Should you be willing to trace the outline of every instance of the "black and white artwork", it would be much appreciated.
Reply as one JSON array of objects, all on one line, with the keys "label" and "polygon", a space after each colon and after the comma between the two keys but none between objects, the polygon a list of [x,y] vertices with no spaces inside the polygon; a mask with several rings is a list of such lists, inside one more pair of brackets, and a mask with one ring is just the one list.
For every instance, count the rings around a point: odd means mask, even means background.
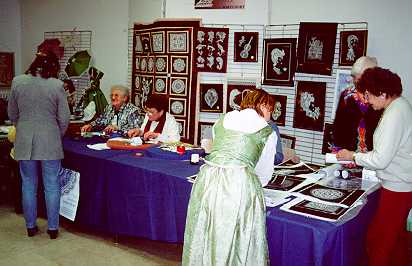
[{"label": "black and white artwork", "polygon": [[223,84],[200,84],[200,112],[207,112],[222,113],[223,111]]},{"label": "black and white artwork", "polygon": [[151,42],[150,33],[142,33],[140,36],[142,47],[143,54],[144,53],[151,53],[152,49],[151,48]]},{"label": "black and white artwork", "polygon": [[296,38],[281,38],[279,39],[264,39],[264,49],[263,72],[263,84],[268,85],[290,86],[294,86],[294,78],[296,66]]},{"label": "black and white artwork", "polygon": [[258,52],[259,36],[259,32],[234,32],[234,62],[258,62]]},{"label": "black and white artwork", "polygon": [[214,123],[212,122],[205,122],[199,121],[198,124],[198,132],[197,143],[200,144],[200,141],[203,139],[213,139],[213,134],[212,132]]},{"label": "black and white artwork", "polygon": [[271,180],[270,181],[265,187],[266,189],[270,189],[280,191],[289,191],[294,188],[296,187],[306,180],[306,179],[301,177],[290,175],[273,175]]},{"label": "black and white artwork", "polygon": [[169,107],[171,114],[177,117],[185,117],[186,115],[186,99],[174,98],[169,98]]},{"label": "black and white artwork", "polygon": [[188,72],[188,57],[186,56],[171,56],[171,61],[172,73],[175,74],[187,74]]},{"label": "black and white artwork", "polygon": [[244,95],[249,91],[256,89],[256,85],[251,83],[238,83],[234,82],[227,85],[227,99],[226,112],[229,112],[235,110],[240,110],[240,106],[241,100],[242,100]]},{"label": "black and white artwork", "polygon": [[174,95],[185,96],[187,93],[187,78],[185,77],[173,77],[175,78],[170,78],[170,95]]},{"label": "black and white artwork", "polygon": [[360,57],[366,55],[367,47],[367,42],[368,30],[360,30],[358,31],[344,31],[340,32],[340,38],[339,61],[339,66],[352,66],[355,61]]},{"label": "black and white artwork", "polygon": [[164,35],[165,34],[164,31],[160,31],[162,32],[152,32],[151,34],[152,38],[152,42],[153,52],[156,53],[164,53],[165,42]]},{"label": "black and white artwork", "polygon": [[155,72],[158,73],[167,73],[168,71],[168,60],[167,62],[168,57],[166,56],[156,56],[155,59]]},{"label": "black and white artwork", "polygon": [[167,77],[156,77],[155,80],[154,89],[153,93],[162,94],[167,94]]},{"label": "black and white artwork", "polygon": [[194,62],[197,72],[211,72],[226,73],[228,48],[229,30],[228,28],[221,28],[203,27],[199,27],[196,33],[196,39],[194,42]]},{"label": "black and white artwork", "polygon": [[186,31],[178,31],[174,32],[169,30],[168,35],[169,39],[169,43],[168,52],[171,53],[177,53],[181,52],[186,53],[188,52],[188,35],[187,37],[188,32]]},{"label": "black and white artwork", "polygon": [[273,96],[275,100],[274,111],[272,112],[271,119],[279,126],[285,126],[286,111],[287,105],[287,96],[281,95],[273,95]]},{"label": "black and white artwork", "polygon": [[175,119],[178,124],[179,128],[179,133],[182,138],[186,138],[187,136],[185,135],[186,129],[186,120],[184,119]]},{"label": "black and white artwork", "polygon": [[298,51],[298,61],[297,72],[313,74],[327,75],[331,75],[333,62],[335,51],[337,27],[337,23],[313,23],[301,22],[299,30]]},{"label": "black and white artwork", "polygon": [[297,87],[295,103],[294,120],[293,127],[302,129],[318,131],[323,131],[324,121],[325,103],[326,83],[320,82],[299,81]]},{"label": "black and white artwork", "polygon": [[329,204],[344,207],[349,207],[365,194],[365,190],[348,190],[336,188],[328,187],[317,183],[313,183],[305,186],[296,190],[296,193],[305,197],[306,199],[315,201],[318,200],[327,204]]}]

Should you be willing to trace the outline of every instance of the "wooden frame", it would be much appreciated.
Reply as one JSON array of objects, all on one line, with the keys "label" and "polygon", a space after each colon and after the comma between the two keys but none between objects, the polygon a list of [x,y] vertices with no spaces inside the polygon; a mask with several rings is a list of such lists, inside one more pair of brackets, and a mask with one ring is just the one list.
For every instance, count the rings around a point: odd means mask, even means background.
[{"label": "wooden frame", "polygon": [[0,52],[0,88],[11,88],[12,81],[14,76],[14,53],[8,52]]}]

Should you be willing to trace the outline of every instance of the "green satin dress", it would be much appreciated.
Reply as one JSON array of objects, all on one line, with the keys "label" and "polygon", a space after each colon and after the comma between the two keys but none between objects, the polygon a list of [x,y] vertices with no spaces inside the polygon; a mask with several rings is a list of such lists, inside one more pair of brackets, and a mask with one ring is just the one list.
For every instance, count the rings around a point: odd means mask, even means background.
[{"label": "green satin dress", "polygon": [[249,134],[223,128],[223,116],[214,127],[214,142],[211,154],[206,157],[206,164],[201,167],[192,190],[188,210],[184,240],[184,245],[182,261],[182,265],[204,266],[219,265],[249,265],[253,266],[268,265],[268,253],[266,235],[266,222],[265,207],[262,186],[254,170],[268,137],[272,132],[272,128],[268,126],[255,133]]}]

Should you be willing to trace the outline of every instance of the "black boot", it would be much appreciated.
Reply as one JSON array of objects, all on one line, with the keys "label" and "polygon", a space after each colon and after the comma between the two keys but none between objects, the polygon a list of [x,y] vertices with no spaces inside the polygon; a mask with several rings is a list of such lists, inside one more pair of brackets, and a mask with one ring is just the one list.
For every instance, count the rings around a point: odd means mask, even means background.
[{"label": "black boot", "polygon": [[27,228],[27,233],[28,237],[32,237],[37,234],[39,230],[37,226],[36,226],[32,228]]},{"label": "black boot", "polygon": [[52,239],[56,239],[58,236],[58,231],[57,229],[53,230],[49,230],[48,228],[47,232],[49,235],[51,240]]}]

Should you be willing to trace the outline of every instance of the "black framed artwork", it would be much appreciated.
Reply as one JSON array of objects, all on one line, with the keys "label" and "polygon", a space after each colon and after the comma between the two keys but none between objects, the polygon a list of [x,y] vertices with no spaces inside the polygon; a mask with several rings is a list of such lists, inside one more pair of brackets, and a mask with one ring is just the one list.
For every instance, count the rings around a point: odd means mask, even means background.
[{"label": "black framed artwork", "polygon": [[200,112],[207,112],[222,113],[223,111],[223,84],[200,84]]},{"label": "black framed artwork", "polygon": [[273,95],[273,96],[275,100],[274,110],[271,116],[271,119],[279,126],[285,126],[286,109],[287,105],[287,96],[281,95]]},{"label": "black framed artwork", "polygon": [[287,148],[291,149],[295,149],[296,137],[291,136],[283,134],[280,134],[280,135],[282,146],[283,149]]},{"label": "black framed artwork", "polygon": [[203,27],[199,27],[195,33],[196,40],[194,42],[194,65],[197,72],[209,72],[226,73],[227,65],[228,40],[229,38],[229,28],[221,28]]},{"label": "black framed artwork", "polygon": [[[244,95],[249,91],[256,89],[256,85],[251,83],[250,84],[242,83],[229,83],[227,86],[227,99],[226,112],[229,112],[235,110],[240,110],[240,103],[243,98]],[[237,97],[241,97],[240,99]]]},{"label": "black framed artwork", "polygon": [[263,72],[263,84],[268,85],[293,86],[294,84],[293,78],[294,78],[296,66],[296,38],[279,38],[275,39],[264,39],[264,49]]},{"label": "black framed artwork", "polygon": [[322,154],[330,153],[332,151],[333,141],[333,124],[329,123],[325,123],[324,128],[323,140],[322,149]]},{"label": "black framed artwork", "polygon": [[234,32],[234,62],[258,62],[258,53],[259,33],[257,32]]},{"label": "black framed artwork", "polygon": [[331,75],[336,43],[337,23],[315,23],[301,22],[299,30],[298,51],[298,61],[297,72],[313,74],[327,75]]},{"label": "black framed artwork", "polygon": [[200,144],[201,140],[204,139],[212,139],[213,137],[213,133],[212,133],[214,122],[205,122],[199,121],[198,124],[198,130],[197,139],[197,143]]},{"label": "black framed artwork", "polygon": [[358,31],[344,31],[340,32],[340,38],[339,61],[339,66],[352,66],[355,61],[360,57],[366,55],[367,47],[367,40],[368,30],[360,30]]},{"label": "black framed artwork", "polygon": [[302,129],[318,131],[323,131],[324,121],[325,103],[326,83],[320,82],[299,81],[297,85],[295,104],[294,118],[293,127]]}]

